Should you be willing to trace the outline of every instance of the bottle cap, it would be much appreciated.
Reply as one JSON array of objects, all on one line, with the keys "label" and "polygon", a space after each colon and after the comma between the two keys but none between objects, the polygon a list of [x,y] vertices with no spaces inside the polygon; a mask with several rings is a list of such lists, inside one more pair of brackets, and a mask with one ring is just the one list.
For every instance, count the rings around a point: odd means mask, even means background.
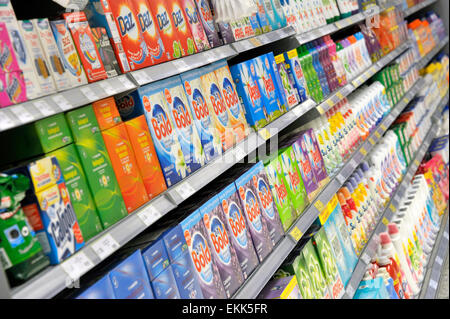
[{"label": "bottle cap", "polygon": [[384,232],[379,235],[380,237],[380,241],[381,245],[386,245],[391,243],[391,238],[390,238],[388,233],[386,232]]},{"label": "bottle cap", "polygon": [[394,223],[389,223],[388,226],[388,231],[389,235],[394,236],[392,235],[397,235],[399,232],[399,230],[396,224]]}]

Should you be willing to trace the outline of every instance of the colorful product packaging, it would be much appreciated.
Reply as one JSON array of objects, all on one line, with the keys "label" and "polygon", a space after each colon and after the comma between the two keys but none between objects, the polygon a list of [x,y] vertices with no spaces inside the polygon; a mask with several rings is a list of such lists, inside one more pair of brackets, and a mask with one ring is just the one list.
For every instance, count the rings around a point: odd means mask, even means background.
[{"label": "colorful product packaging", "polygon": [[157,240],[153,242],[149,246],[143,249],[141,253],[150,280],[154,280],[158,275],[168,267],[170,263],[167,252],[165,248],[163,240]]},{"label": "colorful product packaging", "polygon": [[101,100],[92,103],[92,108],[95,114],[100,131],[106,130],[123,122],[118,111],[114,98],[111,97]]},{"label": "colorful product packaging", "polygon": [[225,151],[235,145],[235,136],[233,128],[231,124],[230,115],[220,90],[217,78],[214,72],[213,65],[202,68],[204,71],[200,77],[207,105],[217,131],[219,132],[223,151]]},{"label": "colorful product packaging", "polygon": [[284,113],[288,111],[289,107],[281,76],[279,74],[277,65],[275,61],[275,58],[272,52],[270,52],[260,57],[264,59],[266,69],[269,70],[275,86],[277,95],[279,99],[280,109],[281,112]]},{"label": "colorful product packaging", "polygon": [[7,28],[5,23],[0,23],[0,73],[4,73],[16,71],[20,70],[16,57],[14,53],[13,48],[8,32]]},{"label": "colorful product packaging", "polygon": [[287,109],[299,104],[300,99],[297,91],[294,85],[294,79],[291,73],[289,72],[285,63],[285,58],[283,53],[279,55],[275,56],[275,60],[277,69],[281,80],[281,86],[285,93]]},{"label": "colorful product packaging", "polygon": [[66,21],[76,47],[80,57],[81,62],[85,71],[88,82],[90,83],[105,79],[108,77],[99,53],[95,44],[93,35],[84,12],[77,12],[73,13],[65,13],[63,16]]},{"label": "colorful product packaging", "polygon": [[302,299],[301,293],[297,283],[297,279],[295,275],[289,276],[280,278],[276,278],[269,281],[259,295],[257,299]]},{"label": "colorful product packaging", "polygon": [[198,52],[194,39],[192,35],[191,30],[188,24],[186,14],[178,0],[168,0],[169,12],[174,25],[184,53],[183,55],[191,55]]},{"label": "colorful product packaging", "polygon": [[222,60],[212,64],[218,83],[220,91],[221,90],[223,99],[227,108],[229,112],[231,125],[233,129],[236,136],[236,143],[242,141],[249,133],[249,128],[247,122],[245,118],[245,112],[240,102],[232,76],[226,60]]},{"label": "colorful product packaging", "polygon": [[101,132],[111,161],[112,166],[116,176],[128,213],[132,212],[147,202],[149,199],[141,177],[131,145],[125,125],[122,123]]},{"label": "colorful product packaging", "polygon": [[102,278],[85,290],[83,293],[76,297],[76,299],[90,299],[99,300],[116,299],[114,294],[114,290],[112,284],[109,274],[108,274]]},{"label": "colorful product packaging", "polygon": [[22,72],[18,71],[11,72],[5,73],[0,72],[0,108],[8,106],[14,104],[21,103],[27,101],[26,83]]},{"label": "colorful product packaging", "polygon": [[51,153],[48,155],[56,157],[61,168],[71,202],[77,218],[81,232],[85,241],[88,241],[102,231],[103,229],[93,198],[89,189],[85,174],[82,167],[75,145],[71,144]]},{"label": "colorful product packaging", "polygon": [[222,154],[222,145],[219,134],[213,122],[213,118],[209,110],[208,105],[202,84],[200,78],[203,72],[200,68],[181,74],[181,78],[189,104],[192,117],[200,139],[205,156],[205,161],[206,163],[218,156]]},{"label": "colorful product packaging", "polygon": [[306,192],[310,201],[315,198],[319,190],[320,190],[317,183],[314,171],[311,165],[306,147],[305,141],[301,137],[297,141],[292,144],[293,151],[299,168]]},{"label": "colorful product packaging", "polygon": [[196,270],[203,296],[206,299],[225,299],[226,297],[225,291],[219,274],[217,266],[213,260],[211,251],[207,241],[207,233],[202,220],[199,210],[196,210],[180,223],[187,244],[191,255],[192,261]]},{"label": "colorful product packaging", "polygon": [[156,299],[179,299],[181,298],[178,290],[175,277],[173,271],[172,265],[169,265],[166,269],[159,274],[152,282],[153,291],[154,291]]},{"label": "colorful product packaging", "polygon": [[178,133],[178,138],[185,161],[188,173],[191,174],[204,165],[204,154],[200,139],[193,121],[193,118],[190,109],[181,80],[179,76],[175,76],[163,81],[163,85],[164,89],[163,94],[166,104],[168,108],[171,120]]},{"label": "colorful product packaging", "polygon": [[286,63],[285,65],[289,75],[293,80],[293,84],[297,92],[299,99],[299,103],[304,102],[307,98],[307,88],[306,84],[305,79],[298,55],[297,49],[295,49],[284,53],[284,56]]},{"label": "colorful product packaging", "polygon": [[98,51],[99,51],[100,57],[104,65],[108,78],[114,77],[121,74],[120,68],[115,56],[113,49],[112,49],[110,41],[105,28],[98,27],[96,28],[91,28],[92,32],[95,43]]},{"label": "colorful product packaging", "polygon": [[136,161],[149,199],[151,199],[157,196],[167,189],[166,183],[158,160],[156,152],[144,114],[131,120],[124,122],[133,150]]},{"label": "colorful product packaging", "polygon": [[316,178],[317,183],[320,189],[324,187],[329,181],[329,177],[328,177],[322,155],[319,148],[313,129],[309,129],[300,133],[300,142],[304,143],[313,171],[314,169],[314,174]]},{"label": "colorful product packaging", "polygon": [[194,40],[197,48],[199,52],[207,50],[211,48],[200,18],[200,14],[194,1],[195,0],[179,0],[179,4],[180,3],[186,15],[186,19]]},{"label": "colorful product packaging", "polygon": [[243,283],[244,277],[234,248],[231,244],[228,233],[226,229],[223,211],[218,197],[216,195],[200,207],[200,212],[207,234],[208,244],[213,253],[213,258],[217,266],[225,291],[227,298],[231,297]]},{"label": "colorful product packaging", "polygon": [[46,19],[35,19],[31,20],[33,24],[34,28],[39,36],[40,43],[44,53],[47,65],[54,81],[57,91],[67,90],[72,87],[71,84],[71,80],[66,71],[61,59],[49,22],[49,20],[45,18]]},{"label": "colorful product packaging", "polygon": [[216,47],[222,45],[215,26],[213,17],[211,9],[207,0],[194,0],[197,7],[202,25],[206,34],[211,47]]},{"label": "colorful product packaging", "polygon": [[245,279],[252,273],[259,263],[258,257],[255,250],[248,227],[246,223],[243,209],[234,182],[217,194],[221,203],[228,234],[232,244],[235,250]]},{"label": "colorful product packaging", "polygon": [[75,45],[72,38],[71,34],[68,28],[65,20],[58,20],[54,21],[50,21],[50,23],[57,46],[63,63],[68,75],[71,79],[71,83],[72,87],[81,86],[79,85],[87,84],[88,82]]},{"label": "colorful product packaging", "polygon": [[245,39],[244,27],[243,27],[241,19],[235,19],[231,21],[230,22],[230,26],[232,30],[234,41],[239,41]]},{"label": "colorful product packaging", "polygon": [[269,23],[266,16],[264,7],[262,1],[264,0],[255,0],[255,6],[256,4],[258,10],[257,11],[256,16],[259,24],[263,33],[266,33],[272,31],[272,27]]},{"label": "colorful product packaging", "polygon": [[249,125],[257,130],[267,125],[267,115],[262,98],[262,94],[259,89],[257,81],[253,78],[252,73],[255,73],[255,67],[251,59],[249,61],[234,65],[230,69],[241,104],[244,106],[246,119]]},{"label": "colorful product packaging", "polygon": [[331,299],[332,295],[329,293],[327,282],[325,278],[317,255],[311,240],[309,240],[305,245],[302,250],[302,254],[305,261],[305,265],[308,272],[315,295],[317,299]]},{"label": "colorful product packaging", "polygon": [[220,38],[224,45],[226,44],[230,44],[234,42],[236,42],[235,41],[232,28],[231,27],[230,23],[220,22],[216,25],[218,25],[219,34]]}]

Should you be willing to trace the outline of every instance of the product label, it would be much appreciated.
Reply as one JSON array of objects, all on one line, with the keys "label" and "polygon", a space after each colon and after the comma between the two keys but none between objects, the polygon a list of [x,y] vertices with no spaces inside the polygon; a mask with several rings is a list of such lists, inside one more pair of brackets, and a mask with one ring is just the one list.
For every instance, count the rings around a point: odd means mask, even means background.
[{"label": "product label", "polygon": [[207,37],[202,24],[200,20],[199,12],[193,0],[180,0],[191,32],[198,50],[198,51],[202,51],[207,50],[211,48]]}]

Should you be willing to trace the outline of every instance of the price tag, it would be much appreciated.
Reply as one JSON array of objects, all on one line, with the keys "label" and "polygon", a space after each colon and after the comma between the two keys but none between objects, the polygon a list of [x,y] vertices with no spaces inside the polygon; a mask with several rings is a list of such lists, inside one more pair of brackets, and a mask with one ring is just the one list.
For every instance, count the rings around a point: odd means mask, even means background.
[{"label": "price tag", "polygon": [[18,118],[21,122],[22,123],[26,123],[30,122],[34,120],[34,118],[30,112],[22,105],[17,105],[10,108],[10,109]]},{"label": "price tag", "polygon": [[262,45],[262,44],[258,38],[252,38],[248,40],[253,44],[254,47],[258,47]]},{"label": "price tag", "polygon": [[383,217],[382,222],[386,227],[389,223],[389,220],[385,217]]},{"label": "price tag", "polygon": [[376,73],[377,71],[377,67],[376,66],[372,66],[370,69],[372,73],[372,75]]},{"label": "price tag", "polygon": [[299,106],[298,106],[294,108],[293,107],[292,111],[297,118],[298,118],[303,115],[303,109]]},{"label": "price tag", "polygon": [[449,235],[448,232],[445,232],[444,235],[444,239],[445,237],[447,241],[449,239]]},{"label": "price tag", "polygon": [[334,106],[335,105],[333,101],[331,99],[327,99],[326,102],[330,108]]},{"label": "price tag", "polygon": [[138,216],[147,227],[151,225],[161,217],[162,215],[154,206],[150,205],[138,213]]},{"label": "price tag", "polygon": [[203,53],[204,58],[205,57],[208,62],[212,62],[216,60],[216,56],[215,56],[214,52],[211,51],[207,51]]},{"label": "price tag", "polygon": [[374,134],[377,139],[380,139],[381,137],[380,133],[377,131],[376,130]]},{"label": "price tag", "polygon": [[301,239],[301,238],[303,235],[303,233],[299,230],[297,226],[295,226],[293,230],[290,233],[290,234],[296,243],[297,242]]},{"label": "price tag", "polygon": [[344,183],[346,180],[344,176],[340,174],[338,175],[337,175],[336,179],[338,180],[339,184],[342,184],[340,185],[344,184]]},{"label": "price tag", "polygon": [[94,265],[91,260],[87,257],[83,251],[80,251],[70,257],[65,261],[60,264],[63,269],[69,276],[73,281],[77,280],[84,274],[94,267]]},{"label": "price tag", "polygon": [[259,131],[258,132],[261,137],[266,141],[270,138],[270,134],[267,129],[268,128],[264,128]]},{"label": "price tag", "polygon": [[380,125],[380,126],[383,131],[386,131],[387,129],[385,125],[383,124]]},{"label": "price tag", "polygon": [[340,29],[345,25],[340,21],[336,21],[338,22],[335,22],[336,27],[339,29]]},{"label": "price tag", "polygon": [[375,141],[371,138],[369,138],[369,140],[370,144],[374,145],[375,143]]},{"label": "price tag", "polygon": [[189,66],[184,60],[180,59],[182,60],[178,60],[172,61],[173,64],[178,71],[181,72],[185,71],[189,69]]},{"label": "price tag", "polygon": [[235,150],[236,161],[237,160],[239,160],[245,157],[246,155],[247,157],[247,154],[242,148],[238,147]]},{"label": "price tag", "polygon": [[9,116],[6,112],[0,112],[0,130],[6,130],[14,126],[14,124],[10,117]]},{"label": "price tag", "polygon": [[355,292],[355,288],[351,285],[349,285],[346,290],[347,291],[347,295],[351,298],[353,298]]},{"label": "price tag", "polygon": [[436,258],[436,262],[440,267],[442,265],[443,261],[443,259],[439,256],[437,256]]},{"label": "price tag", "polygon": [[371,257],[366,253],[365,253],[361,256],[361,260],[366,264],[369,264],[370,260],[371,262]]},{"label": "price tag", "polygon": [[420,162],[416,159],[415,159],[414,163],[417,167],[420,166]]},{"label": "price tag", "polygon": [[119,243],[113,238],[111,234],[107,234],[94,242],[91,246],[94,251],[99,257],[102,260],[106,259],[109,256],[114,252],[120,247]]},{"label": "price tag", "polygon": [[323,203],[318,199],[314,204],[315,208],[320,212],[322,212],[323,211],[325,207]]},{"label": "price tag", "polygon": [[339,99],[340,100],[342,100],[344,97],[342,93],[341,92],[337,92],[336,95]]},{"label": "price tag", "polygon": [[429,286],[434,290],[436,290],[438,285],[438,283],[433,279],[431,279],[429,283]]},{"label": "price tag", "polygon": [[106,94],[111,96],[112,95],[116,94],[116,90],[113,88],[111,84],[106,81],[103,81],[99,83],[100,87],[106,92]]},{"label": "price tag", "polygon": [[397,208],[391,203],[389,207],[392,212],[395,213],[397,210]]},{"label": "price tag", "polygon": [[184,200],[188,198],[194,194],[195,193],[195,189],[187,182],[183,182],[182,185],[177,188],[177,192],[183,199]]},{"label": "price tag", "polygon": [[56,112],[46,101],[42,100],[32,103],[44,116],[49,116],[55,114]]},{"label": "price tag", "polygon": [[81,87],[81,92],[87,97],[89,101],[96,101],[100,98],[92,91],[90,87],[83,87],[82,89]]},{"label": "price tag", "polygon": [[135,88],[135,85],[125,76],[121,76],[123,77],[119,77],[118,79],[122,84],[125,88],[125,90],[129,90]]},{"label": "price tag", "polygon": [[59,94],[58,95],[52,96],[52,100],[62,109],[65,111],[73,108],[73,105],[63,96]]},{"label": "price tag", "polygon": [[360,153],[364,156],[368,155],[367,154],[367,152],[365,148],[363,146],[360,150]]},{"label": "price tag", "polygon": [[320,106],[317,106],[317,110],[321,116],[322,115],[325,114],[325,110],[323,109],[322,105],[318,105]]}]

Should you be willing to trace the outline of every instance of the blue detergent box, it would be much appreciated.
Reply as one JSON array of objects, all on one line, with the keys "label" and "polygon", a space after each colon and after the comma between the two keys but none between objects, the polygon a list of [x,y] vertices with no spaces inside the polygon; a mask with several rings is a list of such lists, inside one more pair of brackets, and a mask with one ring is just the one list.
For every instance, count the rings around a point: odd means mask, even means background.
[{"label": "blue detergent box", "polygon": [[156,276],[156,278],[152,279],[151,283],[156,299],[180,299],[180,295],[178,291],[177,284],[174,275],[172,271],[172,266],[169,266]]},{"label": "blue detergent box", "polygon": [[164,243],[170,263],[172,263],[180,256],[187,251],[188,251],[188,247],[184,237],[183,230],[179,224],[163,233],[160,237],[161,237]]},{"label": "blue detergent box", "polygon": [[148,276],[140,250],[138,250],[118,264],[114,269],[110,271],[109,276],[111,280],[116,300],[117,299],[154,299],[153,293],[150,284],[150,280]]},{"label": "blue detergent box", "polygon": [[116,299],[115,296],[114,291],[111,280],[108,274],[87,289],[81,294],[77,297],[75,298],[78,299]]},{"label": "blue detergent box", "polygon": [[278,71],[278,69],[273,52],[270,52],[262,56],[263,58],[268,60],[268,64],[270,68],[271,75],[274,81],[275,86],[278,97],[280,101],[280,109],[282,113],[288,112],[289,108],[288,103],[281,77]]},{"label": "blue detergent box", "polygon": [[[242,105],[244,105],[245,111],[245,116],[249,125],[257,130],[268,124],[268,114],[265,108],[262,93],[259,88],[258,82],[256,79],[256,68],[252,59],[232,66],[229,68],[234,81],[238,95]],[[251,76],[253,72],[255,76]]]},{"label": "blue detergent box", "polygon": [[142,250],[142,255],[150,280],[154,280],[160,273],[168,267],[170,263],[164,244],[163,240],[158,240],[153,242],[150,246]]},{"label": "blue detergent box", "polygon": [[298,53],[296,49],[289,51],[284,53],[286,63],[288,72],[291,77],[294,81],[294,87],[296,88],[299,98],[300,103],[304,102],[308,98],[306,80],[301,66],[299,56],[298,58]]}]

